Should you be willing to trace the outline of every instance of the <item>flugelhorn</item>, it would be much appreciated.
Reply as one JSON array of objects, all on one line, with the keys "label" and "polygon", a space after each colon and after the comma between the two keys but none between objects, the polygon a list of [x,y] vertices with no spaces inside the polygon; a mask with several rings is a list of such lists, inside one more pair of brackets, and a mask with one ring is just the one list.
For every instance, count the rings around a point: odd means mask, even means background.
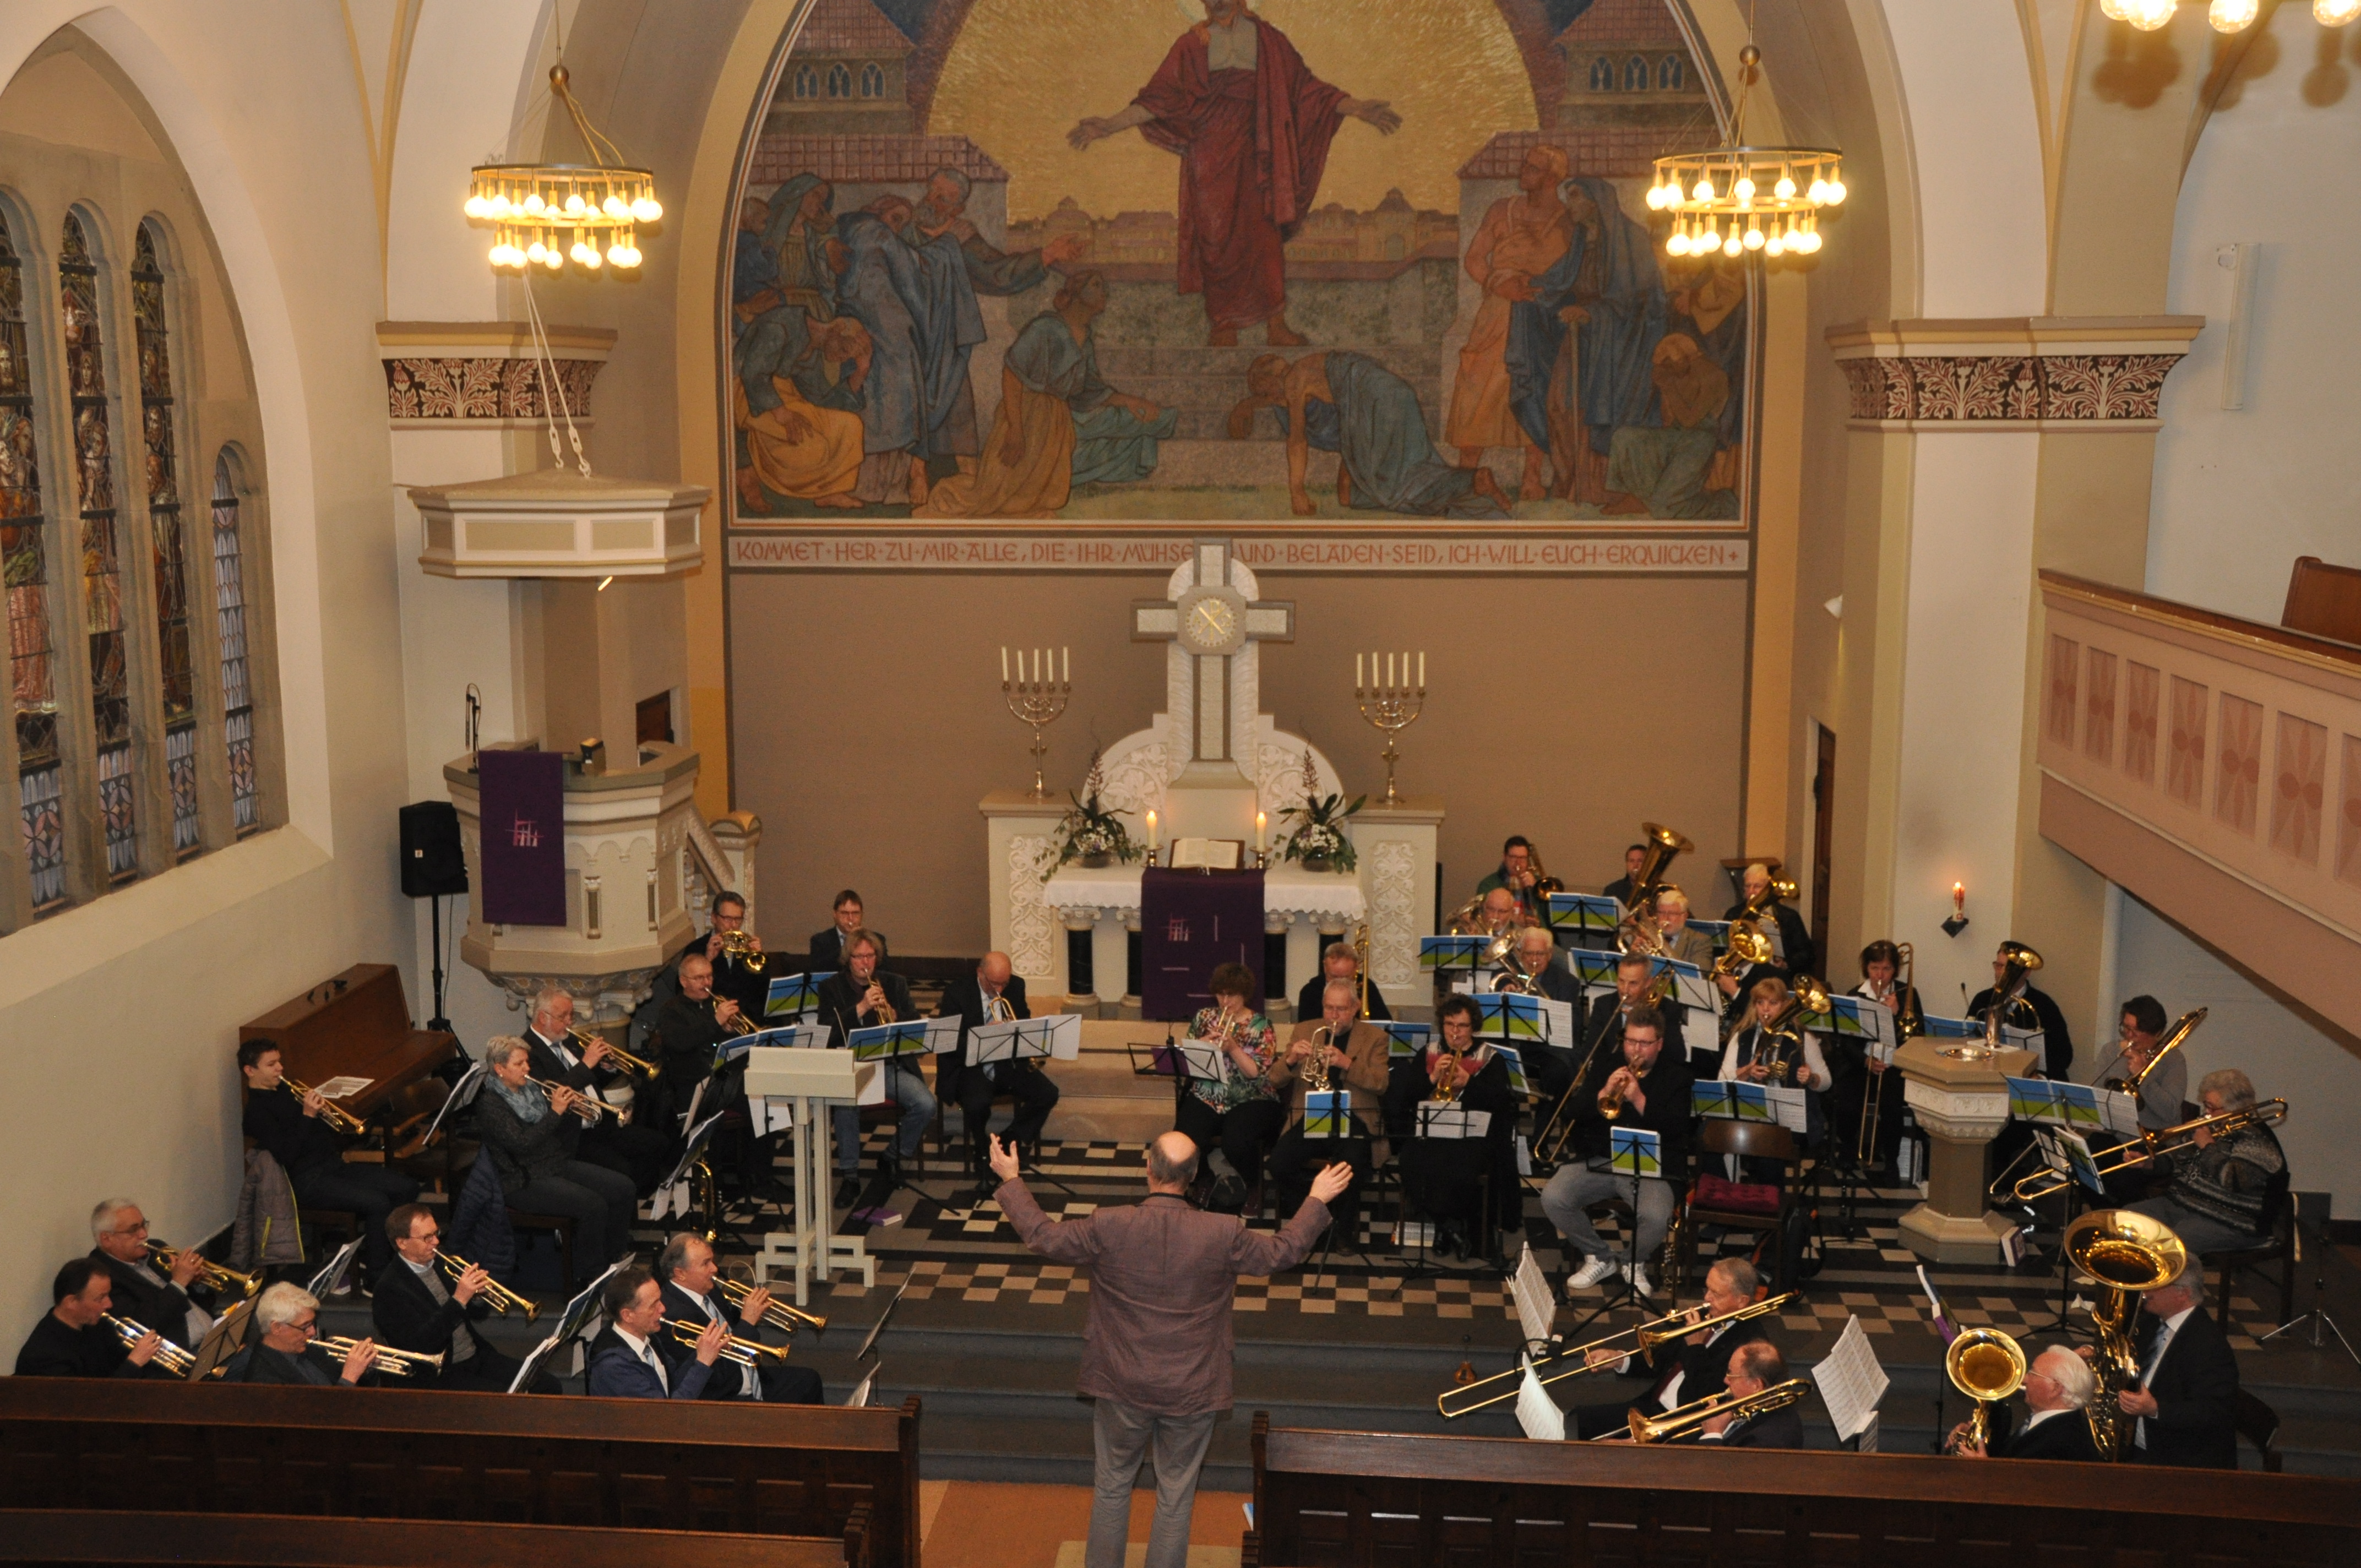
[{"label": "flugelhorn", "polygon": [[722,952],[725,957],[736,958],[750,973],[760,974],[766,970],[769,955],[757,946],[754,938],[741,929],[724,933],[722,940]]},{"label": "flugelhorn", "polygon": [[[394,1376],[409,1377],[441,1372],[446,1360],[446,1354],[411,1353],[378,1342],[375,1347],[376,1361],[372,1369]],[[360,1342],[346,1337],[314,1337],[307,1343],[306,1349],[318,1351],[340,1362],[356,1349]]]},{"label": "flugelhorn", "polygon": [[[498,1314],[506,1317],[512,1309],[522,1310],[527,1322],[536,1321],[540,1309],[536,1303],[519,1295],[488,1276],[480,1292]],[[434,1256],[456,1278],[476,1266],[467,1259],[437,1250]]]},{"label": "flugelhorn", "polygon": [[2014,1338],[2001,1331],[1986,1327],[1963,1329],[1946,1349],[1945,1370],[1953,1386],[1974,1401],[1972,1415],[1961,1433],[1945,1442],[1945,1453],[1956,1453],[1967,1446],[1982,1451],[1989,1445],[1991,1409],[2015,1394],[2024,1382],[2028,1363],[2022,1348]]},{"label": "flugelhorn", "polygon": [[1333,1040],[1334,1029],[1324,1023],[1314,1030],[1309,1040],[1314,1049],[1302,1075],[1308,1093],[1331,1093],[1330,1067],[1325,1054]]},{"label": "flugelhorn", "polygon": [[[720,1358],[743,1366],[784,1364],[790,1359],[791,1352],[785,1348],[767,1345],[756,1341],[729,1335],[720,1353]],[[676,1343],[694,1348],[701,1338],[706,1324],[693,1320],[674,1318],[664,1320],[664,1327]]]},{"label": "flugelhorn", "polygon": [[[1589,1352],[1611,1348],[1618,1341],[1634,1340],[1624,1354],[1651,1350],[1668,1341],[1730,1323],[1776,1312],[1797,1299],[1797,1293],[1788,1292],[1748,1306],[1730,1314],[1691,1324],[1680,1310],[1574,1346],[1558,1349],[1532,1362],[1532,1368],[1543,1385],[1612,1368],[1620,1357],[1590,1364]],[[1520,1367],[1450,1389],[1436,1398],[1438,1412],[1444,1420],[1457,1419],[1517,1398],[1526,1368]]]},{"label": "flugelhorn", "polygon": [[[774,1327],[791,1332],[797,1327],[807,1327],[816,1332],[825,1332],[828,1320],[823,1316],[807,1313],[774,1297],[764,1312],[763,1321]],[[741,1307],[756,1288],[745,1281],[725,1277],[717,1282],[721,1294],[734,1307]]]},{"label": "flugelhorn", "polygon": [[[2199,1117],[2161,1129],[2149,1130],[2094,1160],[2095,1172],[2103,1179],[2177,1152],[2194,1144],[2198,1132],[2213,1136],[2230,1136],[2254,1126],[2274,1124],[2284,1120],[2289,1107],[2284,1099],[2276,1098],[2250,1106]],[[2020,1179],[2011,1190],[2017,1201],[2029,1202],[2053,1195],[2072,1183],[2071,1173],[2045,1168]]]},{"label": "flugelhorn", "polygon": [[[208,1288],[222,1292],[234,1292],[243,1298],[251,1298],[260,1289],[260,1281],[255,1276],[240,1273],[200,1255],[197,1279]],[[181,1255],[181,1251],[150,1239],[146,1245],[155,1266],[168,1276]]]},{"label": "flugelhorn", "polygon": [[661,1065],[634,1056],[595,1034],[576,1025],[568,1025],[566,1032],[575,1043],[578,1051],[586,1051],[591,1045],[602,1045],[612,1058],[629,1071],[641,1075],[652,1081],[661,1076]]},{"label": "flugelhorn", "polygon": [[[186,1378],[195,1366],[196,1357],[192,1352],[175,1343],[159,1333],[159,1345],[150,1360],[177,1377]],[[127,1350],[134,1347],[151,1332],[147,1326],[109,1312],[103,1319]]]},{"label": "flugelhorn", "polygon": [[1705,1422],[1719,1416],[1741,1420],[1783,1409],[1804,1399],[1815,1386],[1806,1378],[1792,1378],[1744,1396],[1724,1390],[1652,1418],[1635,1409],[1629,1417],[1629,1439],[1635,1443],[1654,1444],[1682,1440],[1700,1433]]},{"label": "flugelhorn", "polygon": [[618,1109],[585,1092],[554,1081],[536,1078],[529,1078],[528,1081],[543,1088],[550,1096],[554,1107],[559,1091],[566,1091],[576,1096],[572,1113],[587,1123],[595,1124],[601,1116],[618,1114]]},{"label": "flugelhorn", "polygon": [[[324,1097],[320,1117],[343,1133],[357,1135],[362,1132],[364,1124],[361,1119],[344,1110]],[[279,1085],[301,1102],[313,1092],[309,1085],[291,1078],[281,1077]]]}]

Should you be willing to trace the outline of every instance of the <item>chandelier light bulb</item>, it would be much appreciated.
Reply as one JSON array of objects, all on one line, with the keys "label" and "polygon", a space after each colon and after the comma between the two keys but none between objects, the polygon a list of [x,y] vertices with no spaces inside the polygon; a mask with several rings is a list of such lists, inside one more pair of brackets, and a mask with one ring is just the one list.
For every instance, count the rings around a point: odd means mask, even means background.
[{"label": "chandelier light bulb", "polygon": [[2161,29],[2172,20],[2179,0],[2126,0],[2127,18],[2136,28],[2150,31]]},{"label": "chandelier light bulb", "polygon": [[652,224],[662,218],[663,209],[658,202],[651,196],[641,198],[631,203],[631,214],[635,221],[642,224]]},{"label": "chandelier light bulb", "polygon": [[1734,184],[1732,193],[1740,202],[1750,202],[1756,193],[1756,186],[1752,178],[1741,175]]},{"label": "chandelier light bulb", "polygon": [[1669,255],[1675,257],[1683,257],[1688,254],[1690,247],[1687,236],[1676,228],[1668,237],[1666,243],[1666,250]]},{"label": "chandelier light bulb", "polygon": [[522,203],[522,211],[529,215],[539,216],[546,210],[546,204],[538,192],[533,192],[526,196]]},{"label": "chandelier light bulb", "polygon": [[2344,27],[2361,16],[2361,0],[2313,0],[2312,9],[2316,21],[2323,27]]},{"label": "chandelier light bulb", "polygon": [[1825,193],[1827,205],[1839,205],[1846,200],[1847,188],[1840,180],[1832,180],[1827,183]]},{"label": "chandelier light bulb", "polygon": [[2252,23],[2258,13],[2259,0],[2213,0],[2209,8],[2209,21],[2216,31],[2233,34]]},{"label": "chandelier light bulb", "polygon": [[544,265],[551,271],[557,271],[563,268],[565,258],[559,250],[553,247],[546,250],[544,258]]},{"label": "chandelier light bulb", "polygon": [[513,214],[514,208],[508,195],[503,192],[495,194],[487,204],[488,215],[495,220],[505,220]]},{"label": "chandelier light bulb", "polygon": [[1774,258],[1783,255],[1786,247],[1786,243],[1783,235],[1773,232],[1765,241],[1764,248],[1766,255]]},{"label": "chandelier light bulb", "polygon": [[1709,179],[1701,175],[1690,192],[1693,200],[1702,203],[1712,201],[1714,194],[1714,188]]},{"label": "chandelier light bulb", "polygon": [[1742,242],[1744,248],[1752,250],[1763,248],[1766,243],[1763,232],[1758,227],[1750,226],[1745,232]]},{"label": "chandelier light bulb", "polygon": [[1722,246],[1722,253],[1726,258],[1736,258],[1741,255],[1744,247],[1737,231],[1733,230]]},{"label": "chandelier light bulb", "polygon": [[526,250],[525,255],[528,261],[535,263],[541,262],[545,253],[545,247],[537,237]]},{"label": "chandelier light bulb", "polygon": [[2103,14],[2111,20],[2121,21],[2128,19],[2126,0],[2100,0],[2100,8]]},{"label": "chandelier light bulb", "polygon": [[1783,172],[1773,188],[1774,196],[1781,201],[1790,201],[1795,196],[1797,188],[1791,175]]},{"label": "chandelier light bulb", "polygon": [[569,217],[579,218],[586,212],[586,204],[578,192],[568,192],[564,205],[565,211]]},{"label": "chandelier light bulb", "polygon": [[609,192],[601,205],[601,210],[609,218],[620,220],[629,216],[630,211],[629,205],[618,195]]}]

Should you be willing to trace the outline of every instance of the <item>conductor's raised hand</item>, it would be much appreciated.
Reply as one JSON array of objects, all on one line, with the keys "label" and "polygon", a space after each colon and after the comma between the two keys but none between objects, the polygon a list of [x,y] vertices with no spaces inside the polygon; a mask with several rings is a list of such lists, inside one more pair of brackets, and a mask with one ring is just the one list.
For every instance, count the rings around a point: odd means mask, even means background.
[{"label": "conductor's raised hand", "polygon": [[1312,1181],[1311,1196],[1325,1205],[1332,1204],[1349,1186],[1354,1177],[1350,1162],[1339,1160],[1327,1164]]},{"label": "conductor's raised hand", "polygon": [[1013,1141],[993,1135],[989,1139],[988,1160],[993,1173],[1002,1182],[1016,1179],[1020,1173],[1018,1157]]}]

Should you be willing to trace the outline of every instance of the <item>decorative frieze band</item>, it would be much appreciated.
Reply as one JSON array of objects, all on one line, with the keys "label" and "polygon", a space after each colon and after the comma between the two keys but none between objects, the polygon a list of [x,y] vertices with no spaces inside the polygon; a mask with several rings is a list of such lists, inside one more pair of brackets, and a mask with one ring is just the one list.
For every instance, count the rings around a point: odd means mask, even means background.
[{"label": "decorative frieze band", "polygon": [[2205,323],[2203,317],[2158,316],[2125,318],[2024,318],[1858,323],[1831,329],[1827,337],[1847,379],[1850,400],[1848,421],[1853,428],[1921,430],[2153,430],[2158,427],[2163,380]]},{"label": "decorative frieze band", "polygon": [[[560,408],[553,399],[529,331],[523,323],[381,323],[379,327],[380,356],[387,381],[389,419],[398,426],[455,428],[538,424]],[[546,327],[562,408],[578,423],[588,422],[592,386],[617,335],[606,328]]]}]

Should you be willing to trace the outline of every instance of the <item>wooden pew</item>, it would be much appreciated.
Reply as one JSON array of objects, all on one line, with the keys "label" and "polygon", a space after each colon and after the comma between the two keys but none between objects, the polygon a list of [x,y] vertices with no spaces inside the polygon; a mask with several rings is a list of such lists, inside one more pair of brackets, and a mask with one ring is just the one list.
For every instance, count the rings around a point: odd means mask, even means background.
[{"label": "wooden pew", "polygon": [[266,1565],[269,1568],[869,1568],[866,1505],[857,1507],[842,1539],[664,1531],[619,1532],[581,1527],[423,1520],[319,1519],[295,1516],[53,1509],[0,1509],[0,1563],[61,1565],[170,1565],[174,1568],[231,1568],[235,1565]]},{"label": "wooden pew", "polygon": [[856,1507],[868,1504],[870,1551],[876,1568],[916,1568],[918,1559],[917,1399],[895,1409],[232,1385],[0,1378],[0,1507],[383,1518],[839,1537]]},{"label": "wooden pew", "polygon": [[2254,1473],[1752,1449],[1728,1450],[1275,1429],[1257,1412],[1252,1429],[1256,1530],[1246,1538],[1245,1564],[1293,1568],[1341,1565],[1546,1564],[1840,1565],[1844,1568],[2323,1568],[2361,1563],[2361,1481]]}]

